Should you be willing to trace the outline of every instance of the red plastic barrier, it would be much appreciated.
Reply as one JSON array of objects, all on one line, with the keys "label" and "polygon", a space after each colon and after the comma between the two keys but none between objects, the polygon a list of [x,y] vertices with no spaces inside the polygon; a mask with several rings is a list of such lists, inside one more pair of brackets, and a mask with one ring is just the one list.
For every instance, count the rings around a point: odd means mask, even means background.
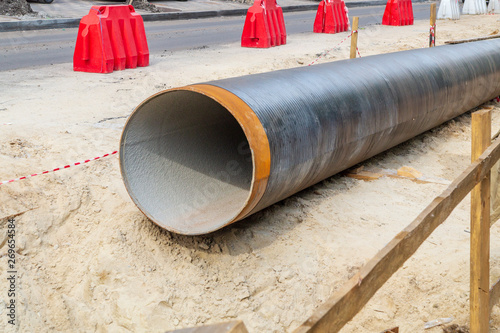
[{"label": "red plastic barrier", "polygon": [[385,11],[383,17],[382,24],[385,25],[399,26],[408,25],[413,25],[414,21],[413,11],[412,4],[411,0],[388,0]]},{"label": "red plastic barrier", "polygon": [[73,60],[74,71],[101,73],[110,73],[114,70],[121,70],[128,68],[144,67],[149,65],[149,53],[143,21],[141,16],[137,14],[132,5],[116,5],[114,6],[92,6],[89,14],[83,17],[80,22]]},{"label": "red plastic barrier", "polygon": [[319,4],[316,16],[314,23],[313,30],[316,33],[334,33],[343,32],[349,30],[349,21],[347,13],[347,8],[343,0],[322,0]]},{"label": "red plastic barrier", "polygon": [[276,0],[255,0],[254,4],[248,10],[242,34],[241,45],[243,47],[268,48],[272,46],[277,46],[286,44],[286,29],[282,9],[276,2]]}]

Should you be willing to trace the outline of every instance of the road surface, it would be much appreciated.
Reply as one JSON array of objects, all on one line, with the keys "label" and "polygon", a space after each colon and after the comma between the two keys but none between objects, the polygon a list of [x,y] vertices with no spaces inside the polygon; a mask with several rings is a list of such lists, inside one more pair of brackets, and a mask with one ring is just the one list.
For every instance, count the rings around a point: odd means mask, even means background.
[{"label": "road surface", "polygon": [[[221,17],[204,19],[177,21],[145,22],[150,54],[159,54],[163,52],[212,46],[222,44],[239,42],[244,22],[244,17]],[[71,63],[78,29],[66,29],[10,32],[0,33],[0,71],[64,63]],[[315,16],[315,11],[305,11],[303,12],[293,12],[284,14],[288,36],[311,31]],[[360,27],[376,24],[380,24],[384,10],[384,6],[375,6],[371,7],[360,7],[351,9],[349,15],[360,17]],[[413,5],[415,19],[425,19],[429,17],[430,3],[419,3]]]}]

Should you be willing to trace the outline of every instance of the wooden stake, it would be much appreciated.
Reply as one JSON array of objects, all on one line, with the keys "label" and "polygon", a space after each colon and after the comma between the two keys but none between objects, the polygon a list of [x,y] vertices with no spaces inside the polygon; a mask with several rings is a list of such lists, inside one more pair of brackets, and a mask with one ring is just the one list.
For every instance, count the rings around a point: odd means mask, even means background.
[{"label": "wooden stake", "polygon": [[434,3],[432,3],[430,9],[430,32],[429,43],[429,47],[434,47],[435,45],[436,24],[436,4]]},{"label": "wooden stake", "polygon": [[[470,332],[473,333],[489,332],[489,262],[490,240],[490,171],[486,176],[471,192],[471,216],[470,265]],[[491,143],[491,110],[481,110],[472,114],[472,162],[476,161],[479,157],[488,147]]]},{"label": "wooden stake", "polygon": [[351,40],[350,58],[352,59],[356,58],[357,51],[358,31],[359,17],[353,17],[352,33]]}]

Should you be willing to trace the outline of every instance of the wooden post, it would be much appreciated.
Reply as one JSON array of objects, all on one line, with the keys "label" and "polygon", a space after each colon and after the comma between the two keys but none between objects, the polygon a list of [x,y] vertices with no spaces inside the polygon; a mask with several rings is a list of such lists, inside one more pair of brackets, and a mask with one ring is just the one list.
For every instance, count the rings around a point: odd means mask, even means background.
[{"label": "wooden post", "polygon": [[[470,276],[470,333],[483,333],[489,331],[489,262],[490,240],[490,171],[488,174],[471,192],[471,205]],[[480,110],[472,114],[472,161],[474,162],[486,149],[491,143],[491,110]]]},{"label": "wooden post", "polygon": [[359,17],[353,17],[352,31],[351,42],[350,57],[351,59],[356,58],[357,48],[358,35],[358,31]]},{"label": "wooden post", "polygon": [[434,47],[435,45],[436,24],[436,4],[434,3],[432,3],[430,9],[430,32],[429,43],[429,47]]}]

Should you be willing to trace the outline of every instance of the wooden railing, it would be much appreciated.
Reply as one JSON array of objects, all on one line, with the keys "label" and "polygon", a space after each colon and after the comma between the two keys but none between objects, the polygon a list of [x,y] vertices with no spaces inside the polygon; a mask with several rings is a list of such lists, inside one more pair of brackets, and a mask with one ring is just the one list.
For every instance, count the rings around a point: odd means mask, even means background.
[{"label": "wooden railing", "polygon": [[443,223],[457,205],[474,189],[471,204],[471,295],[470,299],[471,317],[471,333],[488,332],[488,321],[490,309],[500,295],[500,286],[497,282],[489,293],[482,290],[489,290],[489,233],[490,221],[489,190],[490,170],[500,158],[500,139],[496,139],[494,143],[488,147],[491,134],[491,108],[472,113],[473,158],[479,156],[448,188],[432,201],[415,220],[395,237],[351,279],[337,292],[314,312],[294,333],[337,332],[360,311],[380,287],[403,265],[438,226]]}]

